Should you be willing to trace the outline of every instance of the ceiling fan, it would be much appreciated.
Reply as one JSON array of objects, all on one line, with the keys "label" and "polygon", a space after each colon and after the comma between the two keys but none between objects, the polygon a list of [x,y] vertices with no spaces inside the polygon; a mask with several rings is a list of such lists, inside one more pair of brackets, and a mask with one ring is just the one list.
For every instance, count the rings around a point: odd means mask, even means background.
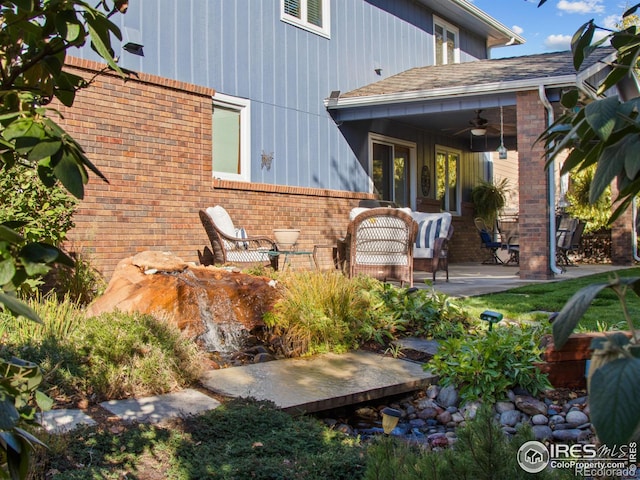
[{"label": "ceiling fan", "polygon": [[482,136],[486,135],[488,128],[494,128],[489,125],[488,120],[480,116],[482,110],[475,110],[476,116],[468,122],[470,126],[460,130],[454,133],[453,135],[459,135],[468,131],[474,136]]}]

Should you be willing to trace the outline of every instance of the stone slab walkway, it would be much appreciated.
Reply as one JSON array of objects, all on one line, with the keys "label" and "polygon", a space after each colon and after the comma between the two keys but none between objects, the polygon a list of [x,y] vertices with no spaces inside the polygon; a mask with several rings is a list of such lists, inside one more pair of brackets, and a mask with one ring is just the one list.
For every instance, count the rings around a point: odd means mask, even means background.
[{"label": "stone slab walkway", "polygon": [[252,397],[258,400],[270,400],[285,411],[292,413],[311,413],[417,390],[436,382],[437,378],[432,374],[424,370],[420,364],[362,351],[356,351],[343,354],[327,354],[306,358],[289,359],[210,371],[206,372],[201,380],[206,389],[226,396],[237,397]]},{"label": "stone slab walkway", "polygon": [[[269,400],[290,413],[310,413],[417,390],[437,381],[435,376],[423,370],[420,364],[362,351],[339,354],[328,354],[302,359],[289,359],[209,371],[204,374],[201,380],[206,390],[230,397],[252,397],[258,400]],[[197,390],[187,389],[179,392],[137,399],[116,400],[100,403],[102,407],[123,421],[131,421],[155,423],[167,418],[195,414],[216,408],[221,404],[218,400]],[[47,431],[58,433],[69,431],[81,425],[95,425],[96,421],[84,410],[60,410],[46,411],[41,417],[41,423]]]}]

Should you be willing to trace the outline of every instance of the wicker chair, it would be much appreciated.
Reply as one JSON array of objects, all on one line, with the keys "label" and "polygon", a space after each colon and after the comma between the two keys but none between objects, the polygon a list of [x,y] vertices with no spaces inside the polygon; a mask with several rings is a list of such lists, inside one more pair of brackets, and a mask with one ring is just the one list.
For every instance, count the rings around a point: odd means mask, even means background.
[{"label": "wicker chair", "polygon": [[417,225],[409,214],[398,209],[384,208],[371,208],[359,214],[350,222],[345,239],[338,241],[338,258],[344,272],[350,277],[362,274],[368,275],[383,281],[398,280],[402,285],[406,282],[413,287],[413,250],[417,229]]},{"label": "wicker chair", "polygon": [[220,206],[215,206],[199,211],[199,216],[211,244],[212,250],[205,246],[204,252],[198,252],[201,265],[226,264],[236,264],[248,266],[257,265],[264,265],[271,266],[274,270],[278,270],[278,256],[271,253],[279,251],[275,241],[267,237],[254,237],[241,235],[240,230],[236,230],[230,217],[224,208]]}]

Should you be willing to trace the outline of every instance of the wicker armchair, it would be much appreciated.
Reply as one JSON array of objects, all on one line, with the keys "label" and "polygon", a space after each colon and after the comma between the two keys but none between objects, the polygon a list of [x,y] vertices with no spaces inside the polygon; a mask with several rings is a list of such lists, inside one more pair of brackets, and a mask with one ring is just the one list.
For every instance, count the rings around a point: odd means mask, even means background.
[{"label": "wicker armchair", "polygon": [[201,265],[226,264],[237,264],[249,266],[254,265],[270,265],[274,270],[278,270],[278,254],[269,253],[278,251],[275,241],[267,237],[254,237],[243,235],[243,229],[236,230],[230,217],[224,208],[220,206],[215,206],[199,211],[199,216],[211,244],[212,250],[206,247],[202,253],[198,252]]},{"label": "wicker armchair", "polygon": [[408,281],[409,286],[413,286],[413,250],[417,229],[417,225],[409,214],[398,209],[382,208],[368,209],[358,215],[350,222],[345,239],[338,241],[338,257],[344,272],[350,277],[360,274],[368,275],[383,281],[390,280],[400,281],[401,285]]}]

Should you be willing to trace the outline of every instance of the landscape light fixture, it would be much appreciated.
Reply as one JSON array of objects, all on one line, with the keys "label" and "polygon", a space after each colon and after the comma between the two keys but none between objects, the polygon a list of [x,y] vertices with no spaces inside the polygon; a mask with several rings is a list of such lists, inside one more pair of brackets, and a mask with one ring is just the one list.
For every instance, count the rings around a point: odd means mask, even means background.
[{"label": "landscape light fixture", "polygon": [[489,310],[484,310],[480,315],[480,319],[489,322],[489,331],[491,331],[494,323],[500,322],[503,318],[503,314],[501,313]]},{"label": "landscape light fixture", "polygon": [[133,42],[129,42],[125,44],[124,43],[123,48],[124,50],[132,54],[140,56],[144,56],[143,47],[143,45]]},{"label": "landscape light fixture", "polygon": [[398,423],[402,413],[398,410],[390,407],[386,407],[381,411],[382,415],[382,423],[384,434],[388,435],[394,430]]}]

